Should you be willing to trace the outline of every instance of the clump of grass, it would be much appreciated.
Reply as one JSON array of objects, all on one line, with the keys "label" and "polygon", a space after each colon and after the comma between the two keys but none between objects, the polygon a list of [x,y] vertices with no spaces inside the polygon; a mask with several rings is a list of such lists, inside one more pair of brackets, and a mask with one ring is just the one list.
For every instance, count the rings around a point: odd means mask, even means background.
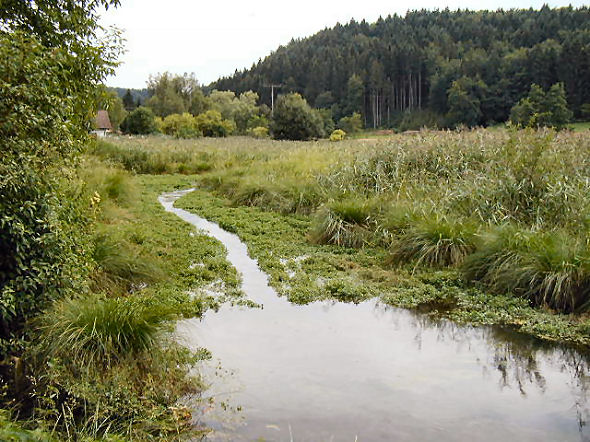
[{"label": "clump of grass", "polygon": [[50,357],[64,357],[77,366],[95,366],[104,367],[131,355],[150,350],[155,341],[156,336],[166,321],[172,319],[171,311],[163,306],[150,305],[132,297],[124,298],[105,298],[94,295],[91,296],[65,300],[56,303],[53,308],[42,316],[40,324],[42,346]]},{"label": "clump of grass", "polygon": [[545,306],[564,312],[588,311],[590,307],[590,252],[587,244],[561,232],[537,232],[520,228],[510,225],[506,225],[496,229],[484,237],[477,251],[466,260],[463,266],[463,272],[467,279],[480,281],[493,291],[499,293],[509,293],[529,299],[534,305]]},{"label": "clump of grass", "polygon": [[381,245],[386,247],[390,247],[396,239],[406,231],[411,226],[416,223],[419,218],[418,212],[415,208],[404,202],[396,201],[384,205],[382,213],[380,214],[376,223],[375,235]]},{"label": "clump of grass", "polygon": [[371,222],[375,208],[366,201],[350,199],[351,200],[337,201],[329,204],[324,207],[315,215],[309,235],[309,239],[313,242],[319,244],[332,244],[340,246],[357,248],[361,247],[369,241],[372,236],[372,232],[369,226]]},{"label": "clump of grass", "polygon": [[92,256],[98,267],[93,275],[94,291],[117,291],[117,288],[129,291],[143,284],[148,284],[162,280],[165,276],[164,272],[155,258],[139,254],[133,246],[126,241],[118,239],[111,235],[104,233],[97,235],[94,240],[94,248]]},{"label": "clump of grass", "polygon": [[138,190],[132,178],[129,173],[123,170],[106,166],[103,164],[90,161],[86,165],[82,172],[83,178],[91,194],[95,192],[99,194],[103,206],[106,201],[122,206],[130,206],[137,200]]},{"label": "clump of grass", "polygon": [[400,237],[393,242],[391,257],[392,262],[399,263],[407,261],[413,261],[418,265],[422,264],[430,266],[455,266],[461,263],[467,255],[475,250],[474,238],[475,228],[468,222],[434,214],[423,218],[408,227]]}]

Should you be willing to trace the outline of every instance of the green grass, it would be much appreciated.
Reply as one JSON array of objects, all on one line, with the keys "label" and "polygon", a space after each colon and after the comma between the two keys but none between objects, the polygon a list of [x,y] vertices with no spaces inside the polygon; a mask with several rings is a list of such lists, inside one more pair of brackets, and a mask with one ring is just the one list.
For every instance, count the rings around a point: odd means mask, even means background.
[{"label": "green grass", "polygon": [[162,331],[163,323],[174,319],[173,310],[165,304],[144,303],[141,298],[133,297],[107,298],[91,295],[91,296],[61,301],[55,304],[52,309],[41,317],[41,345],[51,358],[60,357],[70,359],[72,363],[79,367],[91,365],[100,367],[109,366],[129,357],[151,350],[155,344],[157,334]]},{"label": "green grass", "polygon": [[568,125],[573,131],[578,132],[584,132],[590,130],[590,122],[586,121],[587,122],[580,122],[572,123]]},{"label": "green grass", "polygon": [[[205,387],[194,373],[196,365],[207,356],[207,352],[191,353],[171,338],[175,318],[200,316],[207,308],[217,308],[223,301],[242,302],[238,272],[225,260],[225,248],[214,239],[200,234],[191,226],[163,209],[157,199],[161,192],[192,185],[195,178],[182,175],[146,176],[140,179],[90,159],[84,163],[93,167],[83,172],[87,179],[86,193],[91,206],[93,222],[88,229],[92,239],[86,245],[89,257],[95,263],[88,291],[76,298],[58,302],[30,324],[34,343],[24,355],[27,377],[20,393],[35,392],[18,409],[24,424],[35,421],[31,428],[49,428],[58,440],[174,440],[184,437],[202,437],[203,429],[192,426],[191,410],[176,406],[180,397],[199,394]],[[214,285],[219,289],[219,296],[213,298],[207,288]],[[131,199],[121,198],[127,191],[126,182],[135,196]],[[104,191],[110,186],[119,190],[113,192]]]}]

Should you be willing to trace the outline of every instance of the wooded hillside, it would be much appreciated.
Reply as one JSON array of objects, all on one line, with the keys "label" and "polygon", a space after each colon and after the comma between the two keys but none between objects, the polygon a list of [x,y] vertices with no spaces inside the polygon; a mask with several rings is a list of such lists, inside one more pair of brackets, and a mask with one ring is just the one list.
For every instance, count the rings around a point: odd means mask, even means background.
[{"label": "wooded hillside", "polygon": [[569,107],[574,111],[575,117],[582,117],[590,101],[590,10],[586,7],[552,9],[546,6],[539,10],[481,11],[409,11],[405,17],[394,15],[373,23],[351,21],[345,25],[339,24],[302,40],[293,40],[247,70],[239,71],[210,85],[211,89],[232,90],[238,93],[253,90],[269,105],[271,100],[269,84],[282,84],[279,93],[300,92],[314,107],[331,109],[334,120],[359,111],[368,127],[391,126],[399,122],[405,111],[419,111],[428,119],[448,122],[450,117],[471,125],[506,121],[514,104],[528,93],[533,82],[545,89],[558,82],[564,82]]}]

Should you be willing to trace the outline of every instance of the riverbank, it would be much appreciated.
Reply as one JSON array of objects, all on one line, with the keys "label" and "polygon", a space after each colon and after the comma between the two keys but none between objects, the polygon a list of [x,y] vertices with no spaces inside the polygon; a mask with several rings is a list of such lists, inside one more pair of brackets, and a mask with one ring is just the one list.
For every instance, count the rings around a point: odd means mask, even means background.
[{"label": "riverbank", "polygon": [[444,270],[418,269],[411,265],[392,268],[384,264],[387,252],[378,247],[347,248],[331,245],[316,245],[309,242],[308,233],[312,220],[305,216],[282,215],[275,212],[267,212],[255,207],[234,207],[229,200],[216,197],[203,190],[196,190],[180,199],[175,205],[217,223],[223,228],[238,235],[248,246],[250,254],[270,277],[270,283],[275,290],[292,302],[300,304],[329,299],[357,303],[376,297],[391,306],[413,309],[433,317],[447,318],[461,324],[482,325],[501,325],[541,339],[573,345],[586,350],[590,344],[590,322],[583,317],[572,315],[560,315],[541,309],[531,307],[526,300],[509,296],[493,295],[465,285],[457,270],[448,269]]},{"label": "riverbank", "polygon": [[[159,137],[114,139],[114,143],[98,145],[95,154],[136,172],[163,173],[199,170],[199,190],[178,202],[240,235],[270,277],[273,287],[294,302],[303,303],[326,298],[355,302],[377,296],[390,305],[417,309],[464,323],[505,325],[546,340],[588,346],[590,322],[585,312],[585,287],[588,281],[584,222],[588,199],[586,190],[588,169],[583,153],[590,149],[589,139],[581,134],[525,131],[517,132],[479,130],[462,133],[422,132],[413,137],[397,136],[370,146],[353,140],[340,143],[319,142],[297,143],[243,138],[182,140]],[[141,174],[147,184],[161,178]]]}]

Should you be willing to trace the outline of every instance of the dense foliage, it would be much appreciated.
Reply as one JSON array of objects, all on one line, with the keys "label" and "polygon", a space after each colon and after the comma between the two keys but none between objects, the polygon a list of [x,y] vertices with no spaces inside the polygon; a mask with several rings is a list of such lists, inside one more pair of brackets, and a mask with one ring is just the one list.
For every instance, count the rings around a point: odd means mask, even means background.
[{"label": "dense foliage", "polygon": [[324,30],[309,38],[293,41],[246,70],[212,84],[211,88],[232,90],[239,93],[249,90],[257,92],[264,103],[270,104],[270,92],[264,85],[271,83],[283,83],[282,92],[300,92],[313,106],[331,109],[335,121],[354,112],[361,112],[366,127],[396,126],[407,111],[426,110],[436,113],[437,118],[428,122],[452,126],[459,123],[471,125],[506,121],[513,106],[528,93],[533,82],[545,89],[558,82],[563,82],[569,106],[580,117],[583,105],[590,102],[590,12],[587,7],[554,9],[544,6],[541,10],[479,11],[413,11],[402,17],[394,15],[373,23],[351,21],[347,24]]},{"label": "dense foliage", "polygon": [[153,133],[157,131],[154,115],[151,109],[147,107],[140,106],[128,114],[122,122],[120,126],[122,132],[128,134],[140,135]]},{"label": "dense foliage", "polygon": [[[165,279],[162,263],[145,250],[149,241],[143,240],[130,241],[118,221],[129,223],[132,217],[123,207],[138,200],[133,195],[134,186],[127,174],[89,161],[83,154],[92,142],[89,136],[96,108],[118,106],[120,118],[124,112],[121,101],[99,84],[113,71],[121,45],[116,32],[97,37],[98,28],[96,8],[113,5],[118,1],[7,1],[0,10],[0,137],[3,146],[0,158],[0,412],[0,437],[4,440],[123,440],[170,439],[192,430],[190,411],[172,407],[181,396],[197,392],[200,384],[189,374],[197,357],[166,337],[170,321],[182,314],[190,316],[200,313],[201,301],[187,299],[188,280],[153,297],[145,289]],[[144,213],[142,223],[159,223],[158,217]],[[184,270],[190,265],[185,256],[180,267]],[[161,242],[170,247],[174,237]],[[19,424],[8,422],[9,418],[20,420]],[[187,231],[181,237],[185,248]],[[157,204],[155,193],[150,202]]]},{"label": "dense foliage", "polygon": [[547,93],[539,86],[535,84],[532,85],[528,96],[520,100],[511,110],[511,121],[524,127],[553,127],[557,129],[562,129],[571,119],[572,113],[568,108],[563,84],[557,83],[551,87]]},{"label": "dense foliage", "polygon": [[[1,12],[0,51],[0,138],[3,142],[0,169],[0,245],[2,252],[0,259],[0,336],[3,357],[18,338],[25,320],[39,312],[50,301],[61,297],[80,282],[85,271],[74,227],[83,220],[74,195],[64,194],[64,180],[69,178],[68,167],[85,142],[96,98],[95,85],[111,71],[116,54],[94,46],[92,39],[96,19],[77,4],[71,3],[38,2],[36,9],[26,2],[10,2]],[[98,5],[115,2],[91,2],[89,12]],[[59,24],[60,31],[53,30]]]},{"label": "dense foliage", "polygon": [[323,123],[319,114],[308,105],[304,98],[297,94],[288,94],[278,98],[276,108],[272,116],[271,131],[273,138],[277,139],[300,140],[308,140],[314,138],[321,138],[324,134]]}]

